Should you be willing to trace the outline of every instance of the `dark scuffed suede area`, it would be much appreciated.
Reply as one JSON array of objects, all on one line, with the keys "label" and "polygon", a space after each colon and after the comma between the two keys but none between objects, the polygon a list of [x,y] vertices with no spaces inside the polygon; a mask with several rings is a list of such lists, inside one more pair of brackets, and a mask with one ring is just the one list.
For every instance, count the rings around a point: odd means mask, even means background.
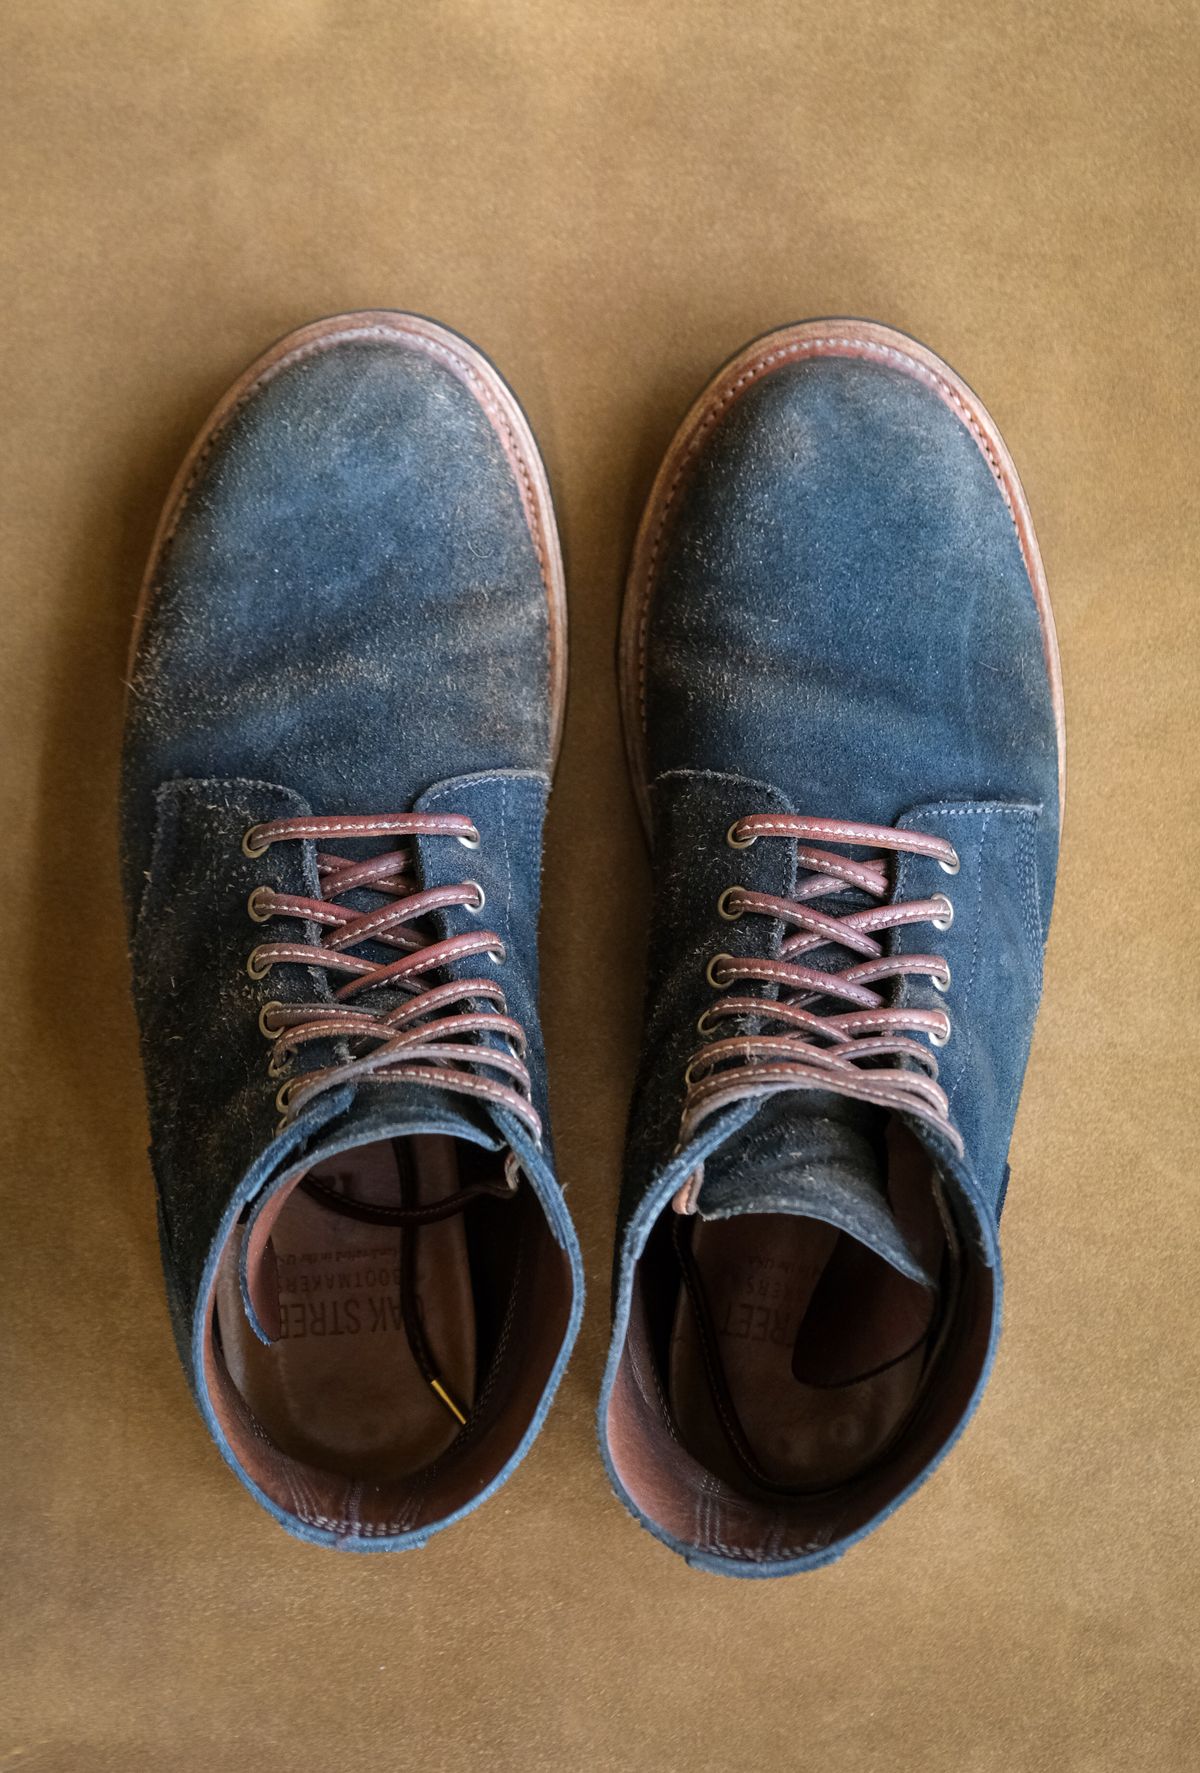
[{"label": "dark scuffed suede area", "polygon": [[[211,434],[157,560],[131,675],[122,794],[123,859],[168,1297],[177,1340],[204,1418],[226,1460],[270,1514],[301,1539],[364,1551],[416,1545],[484,1500],[508,1476],[539,1431],[579,1326],[582,1278],[578,1247],[554,1169],[538,1001],[537,929],[543,821],[552,766],[551,593],[512,461],[485,406],[489,368],[451,333],[405,335],[405,317],[364,316],[279,355]],[[425,1464],[400,1457],[360,1471],[333,1446],[324,1467],[314,1454],[338,1412],[308,1423],[290,1390],[279,1331],[309,1323],[294,1312],[266,1333],[236,1277],[242,1240],[266,1208],[282,1208],[313,1169],[399,1175],[432,1138],[450,1166],[431,1203],[453,1189],[454,1166],[491,1190],[440,1243],[457,1265],[444,1301],[416,1300],[417,1315],[444,1326],[455,1297],[476,1288],[469,1326],[450,1325],[459,1368],[472,1374],[464,1424],[413,1439],[437,1450]],[[247,855],[245,834],[274,820],[415,813],[432,826],[406,840],[411,891],[470,886],[499,945],[448,960],[427,984],[474,980],[497,986],[522,1035],[530,1101],[544,1136],[497,1098],[368,1074],[325,1088],[290,1118],[280,1109],[260,1017],[272,1003],[335,1011],[344,977],[301,962],[252,977],[246,966],[258,942],[318,943],[328,923],[255,924],[247,907],[255,891],[321,901],[320,852],[347,848],[358,862],[391,840],[289,838]],[[261,1271],[271,1294],[276,1260],[312,1264],[312,1274],[366,1272],[370,1238],[310,1204]],[[355,1057],[352,1041],[328,1037],[298,1049],[285,1071],[298,1081]],[[417,920],[427,942],[478,934],[479,915],[453,902]],[[479,838],[469,849],[436,827],[445,813],[467,820]],[[255,1395],[294,1431],[275,1440],[254,1413]],[[377,1012],[406,1004],[403,985],[368,995]],[[389,901],[367,889],[350,895],[359,914]],[[367,943],[352,951],[381,965],[398,952]],[[378,1445],[406,1445],[383,1421]],[[392,1258],[414,1232],[390,1232]],[[363,1335],[362,1360],[384,1358]],[[232,1366],[259,1386],[240,1392]],[[428,1238],[422,1274],[437,1272]],[[422,1377],[406,1353],[410,1390]]]},{"label": "dark scuffed suede area", "polygon": [[[1039,610],[1006,497],[964,414],[885,350],[869,361],[822,357],[790,362],[783,350],[708,426],[681,471],[655,557],[641,672],[654,882],[643,1054],[630,1121],[614,1281],[614,1337],[600,1405],[601,1445],[617,1492],[644,1526],[699,1568],[748,1576],[781,1575],[830,1563],[923,1482],[962,1430],[987,1380],[1000,1320],[998,1221],[1009,1143],[1037,1006],[1060,837],[1056,726]],[[787,900],[798,884],[795,840],[731,847],[726,832],[746,816],[795,814],[923,833],[953,844],[961,865],[952,881],[930,855],[892,858],[889,902],[948,896],[954,921],[944,932],[926,921],[886,931],[885,953],[943,956],[951,984],[943,995],[929,976],[904,976],[885,989],[886,1003],[951,1014],[952,1038],[936,1057],[962,1151],[937,1127],[901,1111],[830,1104],[815,1091],[747,1096],[719,1107],[681,1138],[686,1068],[703,1038],[696,1026],[716,996],[705,970],[714,955],[778,957],[789,926],[768,915],[722,919],[717,903],[728,886]],[[797,1341],[789,1379],[856,1378],[865,1355],[835,1345],[854,1334],[854,1284],[891,1311],[892,1341],[879,1344],[897,1371],[909,1325],[920,1371],[867,1465],[819,1492],[773,1487],[735,1458],[737,1400],[730,1392],[700,1436],[681,1413],[696,1397],[672,1389],[702,1346],[720,1392],[719,1312],[689,1325],[671,1202],[690,1177],[696,1185],[692,1287],[728,1294],[730,1263],[770,1263],[747,1253],[748,1221],[761,1214],[763,1252],[802,1216],[829,1272],[814,1258],[797,1320],[728,1308],[727,1334]],[[928,1240],[923,1259],[898,1221],[906,1214]]]},{"label": "dark scuffed suede area", "polygon": [[751,1214],[786,1214],[820,1221],[869,1247],[914,1281],[929,1280],[918,1253],[909,1245],[887,1199],[885,1184],[886,1156],[876,1148],[887,1117],[878,1110],[850,1104],[839,1098],[810,1096],[796,1104],[785,1097],[768,1100],[739,1138],[721,1146],[705,1164],[703,1198],[705,1221]]}]

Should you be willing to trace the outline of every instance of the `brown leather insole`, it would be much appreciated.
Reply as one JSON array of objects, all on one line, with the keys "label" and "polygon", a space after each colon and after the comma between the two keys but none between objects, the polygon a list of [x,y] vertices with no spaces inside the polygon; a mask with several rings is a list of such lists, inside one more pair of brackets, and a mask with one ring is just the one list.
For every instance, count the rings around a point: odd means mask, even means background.
[{"label": "brown leather insole", "polygon": [[[751,1481],[780,1488],[821,1489],[846,1481],[876,1458],[907,1417],[922,1382],[937,1305],[937,1291],[908,1278],[869,1248],[824,1222],[788,1214],[749,1214],[725,1220],[684,1222],[678,1229],[684,1273],[670,1341],[668,1380],[671,1404],[680,1435],[692,1454],[722,1479],[739,1486]],[[934,1275],[940,1234],[931,1201],[921,1212],[920,1238],[908,1237]]]},{"label": "brown leather insole", "polygon": [[[446,1449],[460,1431],[461,1422],[431,1386],[406,1333],[401,1291],[404,1282],[403,1239],[411,1239],[410,1278],[423,1336],[447,1391],[465,1416],[475,1392],[475,1317],[463,1213],[415,1227],[387,1223],[386,1212],[445,1199],[458,1185],[456,1142],[449,1137],[423,1136],[369,1144],[313,1168],[307,1179],[315,1189],[294,1186],[275,1222],[263,1259],[278,1286],[280,1336],[269,1347],[260,1342],[245,1318],[239,1275],[240,1235],[230,1243],[217,1281],[217,1314],[229,1374],[273,1443],[308,1464],[376,1482],[399,1478],[428,1464]],[[325,1195],[384,1210],[378,1222],[350,1216]]]}]

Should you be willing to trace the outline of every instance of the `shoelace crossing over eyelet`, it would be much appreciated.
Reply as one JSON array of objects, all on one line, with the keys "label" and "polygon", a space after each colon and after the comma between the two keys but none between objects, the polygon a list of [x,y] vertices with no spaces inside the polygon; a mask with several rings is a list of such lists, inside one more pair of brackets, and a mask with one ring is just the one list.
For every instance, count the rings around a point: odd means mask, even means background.
[{"label": "shoelace crossing over eyelet", "polygon": [[[426,976],[454,962],[487,953],[499,964],[505,958],[501,936],[487,929],[437,940],[413,926],[424,916],[456,905],[478,914],[484,907],[483,889],[473,880],[418,891],[408,841],[417,836],[455,839],[469,849],[479,848],[480,836],[470,819],[458,814],[401,814],[377,816],[287,818],[252,826],[243,839],[243,851],[253,858],[279,842],[395,838],[397,847],[358,861],[318,849],[316,862],[322,898],[307,898],[257,886],[247,906],[253,920],[292,919],[324,926],[321,941],[262,942],[250,953],[246,970],[256,981],[278,966],[300,965],[345,978],[327,1003],[290,1005],[276,999],[262,1006],[259,1028],[273,1043],[269,1075],[280,1076],[291,1057],[312,1043],[333,1040],[349,1044],[351,1058],[289,1078],[278,1091],[277,1103],[285,1124],[324,1090],[358,1079],[421,1085],[488,1100],[517,1116],[540,1146],[542,1124],[532,1101],[523,1027],[508,1014],[505,996],[495,979],[468,978],[432,985]],[[405,992],[408,1001],[385,1009],[372,1008],[368,995],[383,985]],[[385,901],[363,912],[338,903],[351,893],[366,891]],[[352,952],[366,943],[400,951],[397,959],[381,963]],[[507,1046],[485,1044],[486,1036],[499,1036]]]},{"label": "shoelace crossing over eyelet", "polygon": [[[941,955],[921,953],[886,954],[877,934],[922,921],[946,930],[954,918],[949,896],[886,904],[890,889],[885,858],[857,861],[815,844],[930,856],[949,874],[958,873],[959,859],[950,842],[929,834],[820,818],[766,814],[737,819],[726,835],[731,848],[742,849],[761,839],[795,841],[797,862],[806,875],[789,899],[730,886],[721,896],[718,911],[727,922],[758,914],[789,926],[777,957],[713,956],[707,967],[708,982],[723,995],[742,980],[778,994],[718,996],[699,1018],[698,1031],[707,1037],[721,1021],[755,1018],[756,1031],[719,1037],[700,1048],[688,1065],[681,1140],[686,1140],[710,1114],[745,1097],[793,1089],[824,1090],[917,1116],[936,1127],[961,1154],[963,1141],[952,1123],[935,1056],[916,1034],[944,1047],[952,1029],[945,1010],[890,1005],[874,985],[906,976],[926,976],[940,992],[950,988],[949,968]],[[815,905],[851,891],[878,902],[837,916]],[[821,949],[846,951],[854,958],[839,972],[810,964]]]}]

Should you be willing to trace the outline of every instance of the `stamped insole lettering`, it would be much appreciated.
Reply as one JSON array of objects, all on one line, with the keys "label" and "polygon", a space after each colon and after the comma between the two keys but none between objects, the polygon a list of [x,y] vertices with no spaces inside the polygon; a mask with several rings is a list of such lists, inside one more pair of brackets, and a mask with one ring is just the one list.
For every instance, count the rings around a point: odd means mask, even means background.
[{"label": "stamped insole lettering", "polygon": [[812,1288],[815,1264],[762,1254],[722,1266],[714,1291],[719,1306],[714,1327],[722,1338],[792,1347]]},{"label": "stamped insole lettering", "polygon": [[280,1312],[280,1340],[403,1332],[400,1298],[401,1276],[399,1253],[394,1244],[381,1244],[276,1256]]}]

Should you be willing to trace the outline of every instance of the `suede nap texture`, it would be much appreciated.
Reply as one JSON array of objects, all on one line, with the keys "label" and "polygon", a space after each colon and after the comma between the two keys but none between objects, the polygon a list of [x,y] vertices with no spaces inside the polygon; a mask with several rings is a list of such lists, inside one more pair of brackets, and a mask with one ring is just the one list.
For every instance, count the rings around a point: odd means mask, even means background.
[{"label": "suede nap texture", "polygon": [[[1200,1761],[1196,1636],[1197,1175],[1193,1053],[1163,1020],[1192,1005],[1187,914],[1200,861],[1195,783],[1198,362],[1193,346],[1200,254],[1193,14],[1174,0],[1038,0],[697,4],[355,0],[9,0],[0,10],[2,238],[0,781],[12,989],[0,1063],[0,1497],[0,1765],[28,1773],[226,1773],[298,1762],[317,1773],[468,1770],[725,1773],[768,1767],[861,1773],[1177,1773]],[[500,1496],[415,1556],[345,1559],[294,1542],[231,1480],[189,1398],[164,1304],[114,831],[125,665],[136,588],[171,475],[214,400],[265,343],[317,315],[378,304],[436,315],[480,343],[517,389],[547,457],[568,557],[572,680],[564,747],[547,818],[541,991],[558,1164],[585,1253],[590,1307],[546,1432]],[[649,483],[682,411],[716,364],[750,337],[801,314],[872,314],[931,342],[982,394],[1018,460],[1047,564],[1069,698],[1071,776],[1042,1008],[1012,1144],[1013,1190],[1004,1212],[1005,1326],[991,1383],[966,1436],[918,1496],[837,1566],[792,1582],[727,1583],[693,1571],[635,1527],[609,1490],[594,1437],[626,1112],[641,1035],[649,865],[621,749],[613,655],[626,560]]]},{"label": "suede nap texture", "polygon": [[[822,358],[770,368],[706,433],[661,532],[639,673],[655,877],[646,1039],[635,1093],[616,1264],[613,1343],[598,1412],[601,1440],[617,1488],[639,1520],[698,1567],[752,1577],[789,1574],[831,1562],[914,1490],[961,1432],[982,1391],[1001,1322],[997,1219],[1007,1153],[1036,1014],[1058,857],[1059,801],[1056,726],[1035,594],[1005,497],[971,431],[930,386],[888,363]],[[668,1527],[653,1503],[641,1504],[611,1421],[630,1381],[641,1388],[640,1411],[656,1409],[647,1360],[626,1352],[635,1277],[653,1227],[698,1161],[727,1164],[771,1098],[761,1093],[718,1112],[681,1138],[685,1066],[698,1047],[697,1020],[716,998],[706,970],[713,955],[778,956],[788,927],[759,915],[723,920],[717,907],[729,884],[789,900],[801,878],[794,844],[766,835],[737,850],[725,836],[740,818],[785,812],[906,829],[950,841],[960,861],[952,878],[931,858],[905,855],[893,875],[896,900],[950,899],[954,921],[944,933],[921,921],[889,933],[885,953],[937,953],[950,970],[944,998],[929,976],[904,976],[887,1002],[950,1013],[952,1040],[936,1057],[962,1151],[918,1117],[905,1117],[943,1181],[968,1270],[981,1269],[958,1314],[980,1319],[956,1334],[972,1345],[926,1387],[922,1453],[905,1452],[920,1426],[902,1436],[868,1503],[847,1488],[837,1529],[800,1527],[810,1505],[777,1508],[771,1529],[739,1528],[746,1502],[685,1457],[665,1412],[642,1457],[675,1468],[695,1497],[690,1530]],[[839,971],[846,951],[826,946],[809,963]],[[795,1130],[804,1143],[804,1093],[795,1101]],[[746,1206],[760,1187],[751,1170],[740,1191]],[[732,1210],[727,1185],[717,1211]]]},{"label": "suede nap texture", "polygon": [[[149,575],[132,665],[121,791],[122,854],[163,1258],[175,1334],[204,1418],[229,1464],[282,1526],[311,1543],[376,1552],[412,1547],[488,1499],[534,1441],[566,1364],[582,1310],[582,1274],[577,1242],[552,1165],[544,1052],[538,1019],[536,942],[543,820],[552,766],[549,613],[546,590],[515,473],[474,390],[449,363],[362,316],[316,347],[298,340],[250,385],[198,454]],[[219,1420],[206,1358],[216,1269],[239,1217],[307,1165],[373,1140],[434,1132],[515,1154],[571,1272],[569,1309],[515,1296],[487,1390],[489,1415],[525,1364],[540,1377],[529,1416],[506,1434],[493,1471],[453,1507],[436,1505],[441,1478],[412,1477],[403,1507],[363,1483],[340,1504],[298,1500],[294,1482],[270,1495]],[[243,835],[276,819],[412,812],[465,815],[479,836],[468,861],[455,836],[420,835],[410,845],[419,890],[472,879],[503,949],[453,960],[429,978],[493,980],[525,1035],[534,1103],[547,1134],[539,1140],[479,1082],[474,1097],[368,1077],[328,1089],[281,1122],[258,1016],[277,995],[288,1005],[334,1001],[328,973],[293,965],[249,975],[246,962],[259,941],[316,941],[316,924],[255,925],[246,908],[256,887],[319,900],[318,842],[288,841],[248,856]],[[292,1077],[350,1059],[341,1042],[314,1042],[289,1069]],[[435,940],[472,933],[473,912],[453,906],[427,918]],[[461,1447],[488,1436],[489,1422],[473,1418]],[[369,1001],[383,1011],[404,999],[387,986]]]}]

